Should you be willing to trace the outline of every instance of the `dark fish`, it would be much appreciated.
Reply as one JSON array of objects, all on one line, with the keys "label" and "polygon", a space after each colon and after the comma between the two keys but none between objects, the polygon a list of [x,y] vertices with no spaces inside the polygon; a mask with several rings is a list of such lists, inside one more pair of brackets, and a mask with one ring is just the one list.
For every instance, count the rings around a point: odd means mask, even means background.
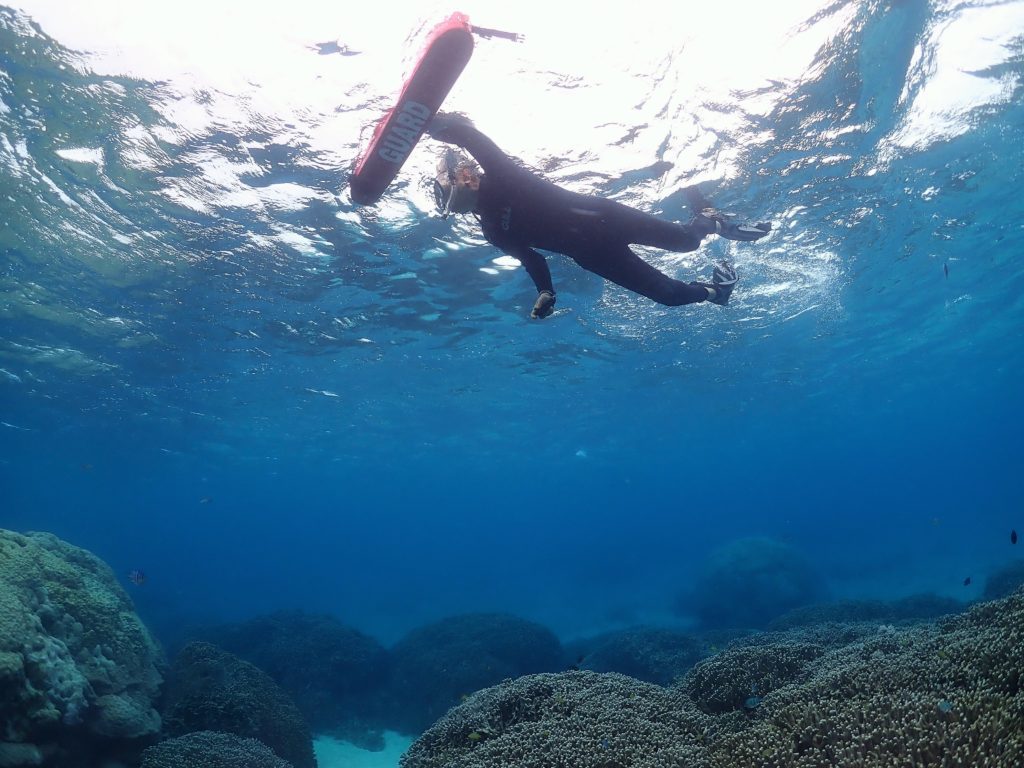
[{"label": "dark fish", "polygon": [[146,580],[146,575],[141,569],[134,569],[129,571],[127,575],[129,581],[138,586],[142,586]]},{"label": "dark fish", "polygon": [[970,576],[969,576],[964,579],[963,584],[965,587],[970,585],[972,580]]},{"label": "dark fish", "polygon": [[948,279],[949,271],[948,267],[948,263],[944,263],[943,267],[945,278]]},{"label": "dark fish", "polygon": [[1018,535],[1016,531],[1017,530],[1011,530],[1010,538],[1011,544],[1016,544],[1018,541]]}]

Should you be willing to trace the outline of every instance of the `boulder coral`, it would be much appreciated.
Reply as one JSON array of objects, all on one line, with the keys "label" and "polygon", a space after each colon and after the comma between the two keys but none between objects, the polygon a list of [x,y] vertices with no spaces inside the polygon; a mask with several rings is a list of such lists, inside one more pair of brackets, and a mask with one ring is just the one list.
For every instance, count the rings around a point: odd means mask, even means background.
[{"label": "boulder coral", "polygon": [[46,533],[20,534],[0,529],[0,721],[4,726],[0,744],[0,765],[96,765],[101,759],[129,756],[150,743],[162,727],[154,702],[159,694],[165,663],[162,652],[134,611],[133,605],[109,567],[96,556]]},{"label": "boulder coral", "polygon": [[168,740],[147,749],[143,755],[141,768],[293,768],[292,764],[280,758],[258,740],[245,738],[232,734],[209,731],[199,731]]},{"label": "boulder coral", "polygon": [[257,739],[296,768],[316,768],[310,730],[296,706],[268,675],[254,666],[208,643],[193,642],[178,653],[168,676],[164,714],[165,735],[180,736],[199,731],[216,731]]},{"label": "boulder coral", "polygon": [[336,731],[371,719],[373,712],[370,704],[375,694],[385,683],[387,672],[387,652],[379,642],[328,615],[291,611],[281,611],[237,624],[208,629],[201,633],[201,637],[253,664],[269,674],[293,699],[312,728]]},{"label": "boulder coral", "polygon": [[773,619],[795,608],[819,601],[823,596],[820,578],[799,551],[783,542],[763,537],[751,537],[734,541],[714,551],[703,565],[691,589],[678,597],[676,608],[680,613],[695,616],[705,628],[761,628]]},{"label": "boulder coral", "polygon": [[389,686],[390,703],[387,707],[396,729],[418,734],[463,698],[482,688],[493,685],[504,679],[533,673],[553,671],[563,668],[562,648],[558,638],[548,629],[538,624],[507,614],[466,614],[445,619],[412,631],[392,648],[392,674]]},{"label": "boulder coral", "polygon": [[871,633],[861,624],[848,634],[832,626],[813,633],[803,629],[768,636],[759,644],[749,637],[694,668],[679,685],[664,689],[613,673],[573,672],[527,676],[478,692],[438,721],[417,740],[402,759],[402,768],[485,768],[495,765],[515,765],[519,768],[570,765],[574,768],[729,768],[767,765],[773,768],[873,768],[922,767],[1016,768],[1024,764],[1024,589],[1004,600],[976,605],[966,613],[909,629],[877,624]]}]

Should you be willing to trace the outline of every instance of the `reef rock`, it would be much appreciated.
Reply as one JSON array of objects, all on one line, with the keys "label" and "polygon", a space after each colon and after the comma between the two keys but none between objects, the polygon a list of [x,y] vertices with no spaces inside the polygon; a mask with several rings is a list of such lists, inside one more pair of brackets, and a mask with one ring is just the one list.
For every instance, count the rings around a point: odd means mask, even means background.
[{"label": "reef rock", "polygon": [[161,651],[134,611],[131,601],[109,567],[94,555],[46,533],[20,534],[0,529],[0,721],[4,726],[0,748],[0,765],[7,767],[26,765],[93,766],[105,759],[131,759],[158,734],[162,723],[153,703],[160,691],[165,663]]}]

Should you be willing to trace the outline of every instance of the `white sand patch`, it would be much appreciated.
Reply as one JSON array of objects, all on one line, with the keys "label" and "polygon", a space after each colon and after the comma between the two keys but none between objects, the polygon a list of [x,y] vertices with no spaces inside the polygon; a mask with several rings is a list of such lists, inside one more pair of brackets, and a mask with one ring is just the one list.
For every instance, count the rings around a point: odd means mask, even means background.
[{"label": "white sand patch", "polygon": [[314,739],[314,748],[319,768],[397,768],[401,756],[413,742],[414,738],[386,730],[384,734],[385,745],[383,751],[370,751],[362,749],[350,743],[327,736],[319,736]]}]

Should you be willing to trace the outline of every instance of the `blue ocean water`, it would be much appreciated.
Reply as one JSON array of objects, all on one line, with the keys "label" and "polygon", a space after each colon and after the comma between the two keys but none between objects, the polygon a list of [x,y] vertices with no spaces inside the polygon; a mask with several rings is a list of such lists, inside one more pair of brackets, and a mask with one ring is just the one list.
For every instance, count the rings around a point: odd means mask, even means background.
[{"label": "blue ocean water", "polygon": [[[789,18],[778,40],[811,51],[798,71],[772,75],[773,60],[744,61],[742,49],[722,51],[757,87],[717,87],[712,65],[704,89],[680,94],[679,81],[693,72],[692,37],[654,50],[639,40],[627,111],[594,118],[572,107],[605,94],[566,58],[516,71],[532,48],[481,44],[450,106],[467,112],[506,149],[570,188],[612,197],[677,221],[690,217],[682,189],[695,183],[721,207],[776,224],[772,236],[758,245],[710,241],[695,255],[648,254],[657,265],[685,279],[706,279],[716,258],[733,258],[742,278],[730,307],[661,308],[551,255],[559,312],[544,322],[529,321],[533,287],[466,223],[434,216],[424,175],[438,146],[426,142],[379,207],[361,209],[347,200],[346,176],[370,127],[391,101],[397,77],[371,82],[372,50],[324,53],[315,45],[346,30],[286,40],[307,76],[329,84],[303,107],[280,108],[260,78],[226,84],[117,69],[46,26],[54,17],[28,3],[0,10],[0,527],[50,531],[103,557],[119,574],[143,568],[148,581],[131,593],[140,612],[164,638],[184,624],[235,620],[286,607],[328,612],[387,643],[424,622],[470,610],[505,611],[544,623],[565,638],[637,623],[687,623],[672,607],[716,548],[752,535],[776,538],[803,553],[833,597],[895,598],[922,592],[975,600],[988,575],[1011,560],[1010,528],[1022,530],[1024,239],[1020,194],[1024,161],[1024,2],[892,2],[803,6]],[[565,113],[538,115],[515,101],[472,102],[476,81],[532,84],[546,110],[563,98]],[[567,125],[597,144],[534,137]]]}]

